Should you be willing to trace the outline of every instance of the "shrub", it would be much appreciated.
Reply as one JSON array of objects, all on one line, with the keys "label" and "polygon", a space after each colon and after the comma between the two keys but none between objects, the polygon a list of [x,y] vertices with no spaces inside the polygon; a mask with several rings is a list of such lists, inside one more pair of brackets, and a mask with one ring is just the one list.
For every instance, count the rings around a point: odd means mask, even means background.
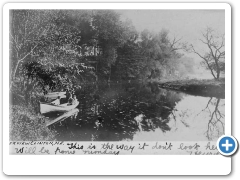
[{"label": "shrub", "polygon": [[10,141],[51,141],[55,140],[56,133],[53,131],[48,129],[45,125],[45,117],[39,114],[35,113],[32,107],[23,106],[15,105],[11,105],[10,108]]}]

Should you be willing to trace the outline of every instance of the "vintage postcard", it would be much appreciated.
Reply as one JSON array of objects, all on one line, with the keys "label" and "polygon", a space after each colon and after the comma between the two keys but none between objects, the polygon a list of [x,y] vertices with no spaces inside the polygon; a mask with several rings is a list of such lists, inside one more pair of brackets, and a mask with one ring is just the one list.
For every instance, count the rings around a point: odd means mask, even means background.
[{"label": "vintage postcard", "polygon": [[[117,3],[87,3],[71,4],[9,3],[4,6],[4,70],[4,122],[5,154],[8,174],[26,174],[26,170],[13,170],[17,163],[10,169],[10,161],[21,160],[43,164],[44,159],[51,161],[47,166],[59,167],[49,172],[44,167],[43,173],[50,174],[129,174],[152,174],[171,174],[169,167],[189,166],[191,171],[174,168],[174,174],[226,174],[231,172],[231,158],[223,157],[217,149],[217,141],[222,135],[231,135],[231,7],[225,3],[205,4]],[[87,169],[83,164],[79,165],[85,172],[79,172],[76,167],[66,171],[59,171],[62,161],[76,163],[77,158],[87,164],[94,161],[94,173]],[[100,171],[100,161],[106,164],[113,159],[115,167],[125,164],[122,172],[118,169]],[[144,173],[141,166],[142,163],[156,164],[164,172],[160,172],[155,167]],[[41,174],[40,170],[33,169],[29,174]],[[129,172],[129,166],[127,162],[135,164],[133,170]],[[202,161],[208,162],[201,168]],[[209,168],[217,165],[216,169]],[[171,161],[176,162],[173,166]]]}]

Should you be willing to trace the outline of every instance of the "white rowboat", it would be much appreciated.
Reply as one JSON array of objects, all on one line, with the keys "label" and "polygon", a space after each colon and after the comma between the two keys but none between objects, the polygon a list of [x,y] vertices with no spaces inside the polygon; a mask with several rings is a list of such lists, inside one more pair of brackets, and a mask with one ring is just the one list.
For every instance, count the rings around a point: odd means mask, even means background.
[{"label": "white rowboat", "polygon": [[62,99],[63,98],[67,97],[65,96],[66,92],[51,92],[53,93],[49,93],[44,96],[45,97],[47,98],[56,99],[59,95]]},{"label": "white rowboat", "polygon": [[41,114],[47,113],[50,112],[64,112],[69,111],[77,107],[79,103],[77,100],[74,104],[70,105],[68,105],[68,103],[63,104],[59,105],[53,105],[49,103],[46,103],[40,102],[40,110]]}]

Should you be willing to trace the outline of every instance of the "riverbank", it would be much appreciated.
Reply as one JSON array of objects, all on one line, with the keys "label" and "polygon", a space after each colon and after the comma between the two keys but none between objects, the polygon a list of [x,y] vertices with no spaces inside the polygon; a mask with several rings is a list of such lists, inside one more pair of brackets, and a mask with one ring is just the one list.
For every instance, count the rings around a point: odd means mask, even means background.
[{"label": "riverbank", "polygon": [[225,98],[225,80],[226,79],[222,78],[218,81],[214,80],[215,79],[199,80],[195,79],[187,80],[181,80],[165,82],[161,82],[159,83],[159,87],[167,89],[171,89],[173,90],[185,92],[192,95],[196,95],[210,97]]},{"label": "riverbank", "polygon": [[15,105],[10,105],[10,121],[9,125],[10,135],[10,141],[54,141],[55,139],[56,133],[46,127],[45,122],[46,118],[38,113],[34,112],[33,108],[25,106]]}]

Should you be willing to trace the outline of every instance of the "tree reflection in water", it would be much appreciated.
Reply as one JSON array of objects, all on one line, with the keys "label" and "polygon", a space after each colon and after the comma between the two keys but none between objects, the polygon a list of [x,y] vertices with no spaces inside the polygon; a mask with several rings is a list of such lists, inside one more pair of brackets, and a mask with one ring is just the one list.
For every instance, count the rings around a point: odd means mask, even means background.
[{"label": "tree reflection in water", "polygon": [[[197,116],[201,114],[203,112],[207,112],[209,115],[207,126],[207,129],[205,133],[208,140],[211,140],[209,141],[216,139],[224,134],[225,125],[224,124],[225,118],[225,114],[219,110],[219,106],[221,103],[221,99],[219,98],[215,98],[211,97],[208,101],[206,106],[201,112],[197,114]],[[225,106],[225,104],[221,105],[224,106]],[[211,108],[208,106],[212,106]]]},{"label": "tree reflection in water", "polygon": [[168,140],[183,140],[187,141],[192,140],[217,140],[220,136],[224,134],[225,112],[224,109],[225,108],[224,99],[218,99],[213,97],[209,98],[197,96],[193,96],[185,95],[180,102],[178,102],[170,115],[170,121],[168,124],[171,128],[170,132],[166,133]]},{"label": "tree reflection in water", "polygon": [[[195,132],[205,134],[201,131],[203,125],[201,121],[205,122],[209,117],[206,116],[206,112],[210,112],[214,103],[215,107],[209,121],[207,134],[210,141],[217,126],[222,123],[224,127],[224,123],[221,119],[225,117],[218,108],[220,104],[220,100],[215,103],[212,98],[209,101],[206,108],[206,98],[200,97],[189,96],[182,93],[161,89],[155,84],[141,85],[143,84],[111,84],[111,86],[103,85],[90,85],[77,92],[77,97],[80,101],[79,112],[76,118],[69,118],[64,121],[67,125],[68,129],[60,124],[57,124],[52,128],[58,132],[57,140],[66,141],[108,141],[157,140],[181,140],[186,140],[190,137],[193,137],[193,139],[198,140],[200,136],[195,136]],[[195,101],[201,101],[205,103],[205,105],[200,105]],[[201,118],[195,122],[195,121],[196,117],[200,117]],[[217,136],[222,133],[219,130],[219,134],[213,136]],[[204,128],[206,132],[206,126]],[[198,131],[194,130],[198,128]]]},{"label": "tree reflection in water", "polygon": [[[209,102],[214,104],[215,106],[214,110],[211,112],[212,111],[208,108],[210,113],[210,119],[208,123],[208,128],[206,133],[207,135],[208,140],[213,140],[216,136],[217,138],[224,134],[224,130],[225,126],[223,120],[224,122],[225,115],[219,111],[218,107],[220,102],[220,99],[216,99],[216,102],[212,102],[212,98],[210,98]],[[209,104],[206,106],[208,107]]]}]

